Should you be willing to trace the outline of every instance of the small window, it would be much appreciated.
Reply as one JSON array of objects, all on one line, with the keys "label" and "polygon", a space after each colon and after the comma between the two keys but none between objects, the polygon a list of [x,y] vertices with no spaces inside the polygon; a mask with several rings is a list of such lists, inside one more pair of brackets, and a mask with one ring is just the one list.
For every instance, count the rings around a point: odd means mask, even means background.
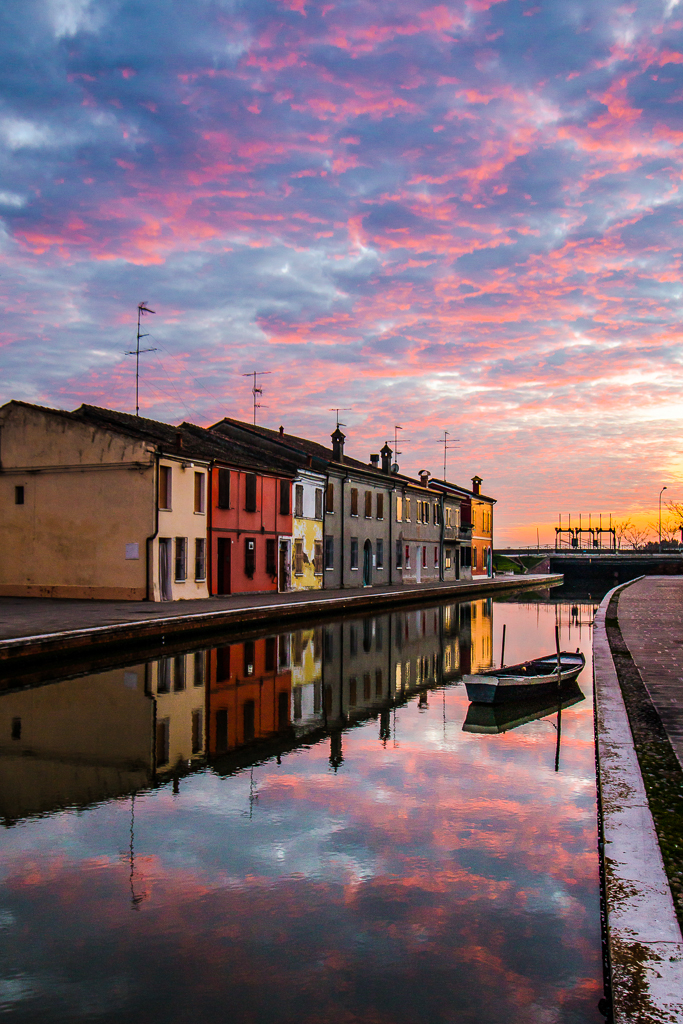
[{"label": "small window", "polygon": [[429,524],[430,518],[430,503],[424,500],[422,504],[423,506],[423,521],[425,524]]},{"label": "small window", "polygon": [[384,563],[383,558],[384,554],[383,545],[383,540],[379,538],[376,542],[376,568],[380,569],[384,569]]},{"label": "small window", "polygon": [[172,486],[172,471],[171,467],[165,466],[159,466],[159,509],[171,510]]},{"label": "small window", "polygon": [[326,490],[326,513],[330,514],[334,513],[334,486],[332,483],[328,483]]},{"label": "small window", "polygon": [[295,484],[295,515],[300,518],[304,516],[304,488],[302,484]]},{"label": "small window", "polygon": [[245,574],[249,579],[253,579],[255,571],[256,560],[255,559],[255,538],[246,537],[244,542],[245,560]]},{"label": "small window", "polygon": [[384,511],[383,507],[384,503],[384,496],[382,493],[378,493],[376,497],[376,516],[378,520],[382,520],[384,517]]},{"label": "small window", "polygon": [[25,502],[25,490],[23,485],[18,485],[20,486],[15,486],[15,505],[23,505]]},{"label": "small window", "polygon": [[194,512],[200,514],[205,513],[205,474],[201,472],[194,474]]},{"label": "small window", "polygon": [[315,491],[315,519],[323,519],[323,493],[322,489],[316,488]]},{"label": "small window", "polygon": [[195,687],[203,686],[205,682],[205,673],[206,661],[204,652],[196,652],[194,659],[194,677],[193,681]]},{"label": "small window", "polygon": [[411,501],[410,497],[405,497],[405,521],[411,521]]},{"label": "small window", "polygon": [[230,509],[230,469],[218,469],[218,507],[222,509]]},{"label": "small window", "polygon": [[249,473],[245,475],[245,511],[253,512],[257,512],[257,475]]},{"label": "small window", "polygon": [[365,491],[365,518],[372,518],[372,491]]},{"label": "small window", "polygon": [[396,521],[401,522],[403,518],[403,499],[401,495],[397,495],[396,500]]},{"label": "small window", "polygon": [[399,538],[396,542],[396,549],[395,553],[396,563],[396,568],[401,569],[403,565],[403,547],[402,543]]},{"label": "small window", "polygon": [[175,537],[175,582],[185,582],[187,578],[187,551],[188,539],[183,537]]},{"label": "small window", "polygon": [[195,538],[195,581],[204,581],[206,578],[206,540],[203,538]]},{"label": "small window", "polygon": [[279,510],[281,515],[290,515],[291,483],[289,480],[279,480],[279,497],[280,495]]},{"label": "small window", "polygon": [[299,576],[303,575],[304,564],[303,541],[300,539],[295,539],[294,544],[294,573]]},{"label": "small window", "polygon": [[351,510],[350,514],[353,516],[358,516],[358,489],[352,487],[350,494],[350,498]]},{"label": "small window", "polygon": [[276,542],[275,538],[266,538],[266,573],[273,577],[277,577],[276,554]]},{"label": "small window", "polygon": [[445,568],[449,570],[452,566],[452,554],[450,548],[446,548],[445,553]]},{"label": "small window", "polygon": [[325,539],[325,570],[331,570],[334,568],[334,538],[328,535]]},{"label": "small window", "polygon": [[322,573],[322,541],[316,540],[314,543],[314,573],[318,575]]},{"label": "small window", "polygon": [[353,536],[350,540],[350,569],[358,569],[358,539]]}]

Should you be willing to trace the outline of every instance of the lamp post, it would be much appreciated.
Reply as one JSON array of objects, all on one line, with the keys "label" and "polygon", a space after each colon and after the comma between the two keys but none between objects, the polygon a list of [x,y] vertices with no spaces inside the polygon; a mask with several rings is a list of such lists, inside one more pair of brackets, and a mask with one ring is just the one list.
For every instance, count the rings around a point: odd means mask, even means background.
[{"label": "lamp post", "polygon": [[662,532],[661,521],[661,507],[662,497],[663,491],[668,487],[663,486],[659,494],[659,534],[658,551],[661,555],[661,536]]}]

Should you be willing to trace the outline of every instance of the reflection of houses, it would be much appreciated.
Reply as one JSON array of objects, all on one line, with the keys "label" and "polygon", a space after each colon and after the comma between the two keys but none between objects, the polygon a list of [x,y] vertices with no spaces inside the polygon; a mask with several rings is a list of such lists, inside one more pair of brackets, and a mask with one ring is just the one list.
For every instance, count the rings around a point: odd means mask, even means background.
[{"label": "reflection of houses", "polygon": [[291,658],[292,703],[291,708],[292,723],[298,735],[325,725],[322,705],[322,658],[321,654],[322,632],[320,628],[298,630],[289,635]]},{"label": "reflection of houses", "polygon": [[493,662],[492,640],[493,636],[493,614],[491,597],[470,602],[471,614],[470,630],[471,634],[470,659],[470,665],[469,672],[474,673],[490,668]]},{"label": "reflection of houses", "polygon": [[291,673],[289,667],[289,637],[272,636],[221,646],[208,652],[208,679],[206,702],[208,722],[208,750],[211,755],[224,755],[236,749],[288,729],[290,724]]},{"label": "reflection of houses", "polygon": [[150,693],[156,700],[155,758],[157,771],[173,771],[204,755],[206,747],[204,714],[206,669],[206,652],[200,651],[188,654],[184,653],[159,659],[148,666],[148,685]]},{"label": "reflection of houses", "polygon": [[0,695],[0,815],[6,824],[21,818],[73,806],[80,807],[132,793],[151,784],[154,770],[154,705],[146,693],[144,665],[137,665]]}]

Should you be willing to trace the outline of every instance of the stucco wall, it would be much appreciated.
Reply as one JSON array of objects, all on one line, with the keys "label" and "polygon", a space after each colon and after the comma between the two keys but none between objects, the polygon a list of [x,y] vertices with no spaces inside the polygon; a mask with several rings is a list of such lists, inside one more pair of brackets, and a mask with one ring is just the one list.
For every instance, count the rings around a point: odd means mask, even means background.
[{"label": "stucco wall", "polygon": [[[322,550],[323,534],[323,517],[315,519],[315,493],[317,489],[323,492],[322,503],[324,508],[324,493],[327,479],[320,475],[307,473],[303,471],[297,475],[292,490],[293,505],[294,513],[292,522],[291,579],[291,589],[295,591],[321,589],[323,576],[322,570],[317,574],[314,567],[315,547],[316,541],[320,543]],[[303,542],[303,572],[298,574],[295,569],[295,543],[298,538]],[[296,516],[296,485],[303,486],[303,516]],[[321,568],[324,554],[321,549]]]},{"label": "stucco wall", "polygon": [[[200,472],[204,474],[205,497],[208,488],[208,470],[205,464],[161,457],[160,466],[170,467],[172,475],[172,506],[170,510],[159,509],[158,533],[153,545],[152,579],[153,599],[157,601],[161,600],[159,561],[160,541],[164,538],[172,540],[171,585],[172,600],[208,598],[208,579],[198,580],[195,576],[195,542],[197,538],[207,539],[207,509],[208,497],[205,498],[205,513],[194,512],[195,496],[195,473]],[[177,537],[184,537],[188,539],[187,577],[184,583],[175,580],[175,542]],[[208,575],[208,549],[206,555]]]}]

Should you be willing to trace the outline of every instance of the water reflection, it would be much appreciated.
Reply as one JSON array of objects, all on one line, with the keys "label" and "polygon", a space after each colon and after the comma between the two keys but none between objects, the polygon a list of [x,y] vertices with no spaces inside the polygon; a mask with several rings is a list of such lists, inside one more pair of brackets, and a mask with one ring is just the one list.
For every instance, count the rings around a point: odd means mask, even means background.
[{"label": "water reflection", "polygon": [[588,611],[529,602],[477,601],[327,622],[269,636],[254,637],[0,695],[0,811],[6,826],[0,861],[5,887],[0,916],[13,939],[0,963],[0,1010],[10,1020],[185,1021],[226,1015],[237,1021],[465,1022],[597,1021],[601,982],[591,709],[580,690],[563,694],[561,772],[554,774],[556,707],[488,708],[489,720],[469,708],[460,676],[491,667],[506,622],[507,658],[520,660],[552,651],[555,619],[589,655]]}]

